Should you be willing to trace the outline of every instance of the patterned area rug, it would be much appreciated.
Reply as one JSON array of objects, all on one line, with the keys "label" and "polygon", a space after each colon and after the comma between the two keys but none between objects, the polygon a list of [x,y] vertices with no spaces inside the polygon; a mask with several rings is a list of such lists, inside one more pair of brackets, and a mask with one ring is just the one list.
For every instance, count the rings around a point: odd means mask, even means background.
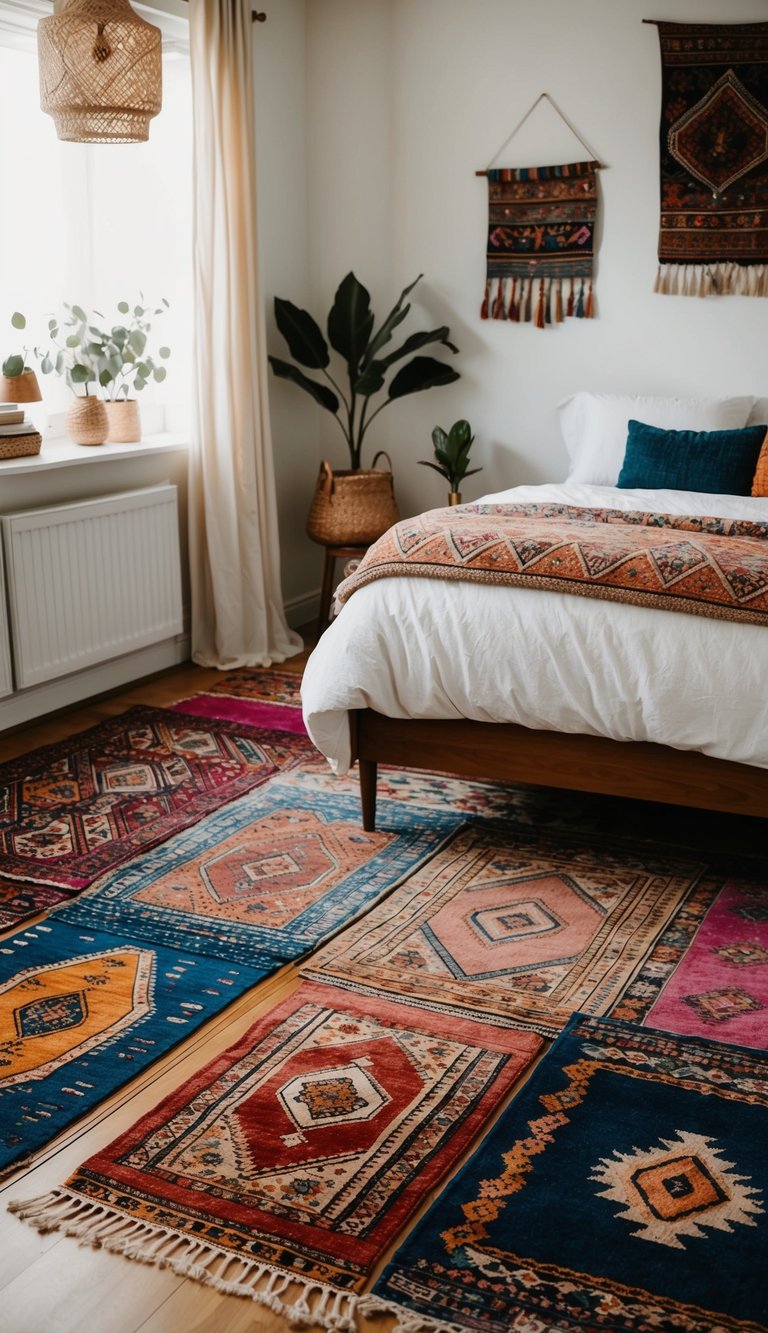
[{"label": "patterned area rug", "polygon": [[[80,1239],[148,1262],[166,1264],[226,1292],[248,1295],[290,1319],[334,1329],[348,1328],[354,1300],[374,1265],[427,1194],[447,1172],[542,1045],[535,1036],[432,1015],[326,988],[302,985],[293,996],[253,1026],[238,1043],[197,1074],[105,1150],[76,1171],[62,1191],[12,1208],[44,1230],[58,1227]],[[300,1285],[301,1297],[289,1306],[281,1298],[291,1278]]]},{"label": "patterned area rug", "polygon": [[763,1280],[768,1242],[768,1064],[764,1056],[718,1043],[679,1038],[611,1020],[578,1017],[574,1020],[476,1152],[405,1241],[362,1306],[368,1314],[384,1308],[398,1314],[397,1330],[471,1330],[475,1333],[598,1330],[756,1333],[768,1327],[768,1287]]},{"label": "patterned area rug", "polygon": [[127,1082],[262,978],[263,972],[256,968],[192,955],[187,951],[140,942],[124,934],[84,931],[52,919],[4,940],[0,946],[0,1174],[18,1164]]},{"label": "patterned area rug", "polygon": [[0,767],[0,874],[1,878],[77,891],[133,856],[157,844],[314,751],[309,741],[277,732],[260,732],[235,724],[197,719],[171,710],[138,707],[55,745],[44,747]]},{"label": "patterned area rug", "polygon": [[392,996],[440,1012],[532,1029],[546,1035],[556,1035],[574,1011],[605,1013],[617,1000],[674,913],[703,874],[702,867],[623,840],[571,835],[479,820],[463,827],[443,850],[358,923],[340,935],[302,969],[304,975],[325,982],[362,988],[367,994]]},{"label": "patterned area rug", "polygon": [[137,940],[147,939],[194,954],[202,953],[270,970],[305,953],[379,899],[439,848],[456,826],[455,818],[410,804],[381,801],[376,833],[362,831],[358,794],[305,793],[286,782],[274,779],[115,873],[56,913],[57,918],[84,927],[128,932]]},{"label": "patterned area rug", "polygon": [[69,895],[65,891],[44,885],[26,885],[10,882],[0,882],[0,933],[16,928],[23,922],[44,912],[62,902],[67,901]]},{"label": "patterned area rug", "polygon": [[634,982],[613,1011],[614,1016],[685,1035],[710,1037],[762,1050],[768,1049],[768,878],[730,879],[713,893],[711,883],[699,885],[646,961]]},{"label": "patterned area rug", "polygon": [[301,711],[301,674],[297,672],[251,668],[229,672],[208,691],[180,701],[174,707],[199,716],[222,718],[242,723],[306,734]]}]

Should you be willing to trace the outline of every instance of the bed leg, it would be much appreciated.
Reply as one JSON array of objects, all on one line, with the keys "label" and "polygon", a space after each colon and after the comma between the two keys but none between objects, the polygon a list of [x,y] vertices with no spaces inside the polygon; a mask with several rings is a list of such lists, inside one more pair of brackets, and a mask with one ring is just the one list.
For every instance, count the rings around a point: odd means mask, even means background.
[{"label": "bed leg", "polygon": [[359,777],[362,811],[363,830],[368,831],[374,831],[376,818],[377,765],[376,761],[359,759]]}]

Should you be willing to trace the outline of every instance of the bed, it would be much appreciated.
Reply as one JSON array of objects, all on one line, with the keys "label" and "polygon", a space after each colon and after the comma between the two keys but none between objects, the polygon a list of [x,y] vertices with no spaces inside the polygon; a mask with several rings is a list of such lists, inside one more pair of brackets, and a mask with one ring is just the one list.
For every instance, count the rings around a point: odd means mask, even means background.
[{"label": "bed", "polygon": [[[359,762],[364,828],[374,828],[377,765],[386,764],[634,797],[764,817],[768,814],[768,636],[764,625],[565,593],[535,586],[516,587],[413,576],[377,578],[351,595],[309,659],[302,685],[305,722],[313,741],[340,774]],[[765,420],[762,404],[751,399],[693,400],[627,399],[604,395],[577,395],[566,403],[562,423],[572,467],[566,483],[518,487],[481,498],[481,506],[567,506],[575,510],[709,517],[768,524],[768,497],[710,490],[617,485],[625,458],[627,423],[632,417],[668,433],[669,448],[683,442],[676,432],[742,431],[752,418]]]}]

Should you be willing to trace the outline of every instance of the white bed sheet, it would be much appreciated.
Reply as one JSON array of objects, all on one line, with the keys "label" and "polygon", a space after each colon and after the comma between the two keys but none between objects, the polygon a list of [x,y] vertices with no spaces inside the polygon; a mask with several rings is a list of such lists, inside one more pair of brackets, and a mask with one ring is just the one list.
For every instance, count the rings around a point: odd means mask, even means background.
[{"label": "white bed sheet", "polygon": [[[532,589],[410,578],[384,578],[355,592],[321,639],[308,662],[302,685],[304,716],[310,736],[336,772],[348,771],[351,761],[347,710],[368,707],[391,717],[458,718],[517,723],[532,728],[655,742],[768,768],[768,630],[764,627]],[[519,487],[483,497],[485,501],[509,503],[539,501],[673,513],[714,514],[768,521],[768,500],[675,491],[636,491],[566,483]]]}]

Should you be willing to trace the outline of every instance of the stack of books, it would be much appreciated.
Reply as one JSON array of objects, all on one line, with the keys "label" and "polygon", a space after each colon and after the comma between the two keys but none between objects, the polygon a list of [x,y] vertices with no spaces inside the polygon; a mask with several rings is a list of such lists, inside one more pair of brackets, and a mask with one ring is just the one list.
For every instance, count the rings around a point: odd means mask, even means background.
[{"label": "stack of books", "polygon": [[24,409],[16,403],[0,403],[0,460],[35,455],[40,452],[42,439],[35,425],[26,419]]}]

